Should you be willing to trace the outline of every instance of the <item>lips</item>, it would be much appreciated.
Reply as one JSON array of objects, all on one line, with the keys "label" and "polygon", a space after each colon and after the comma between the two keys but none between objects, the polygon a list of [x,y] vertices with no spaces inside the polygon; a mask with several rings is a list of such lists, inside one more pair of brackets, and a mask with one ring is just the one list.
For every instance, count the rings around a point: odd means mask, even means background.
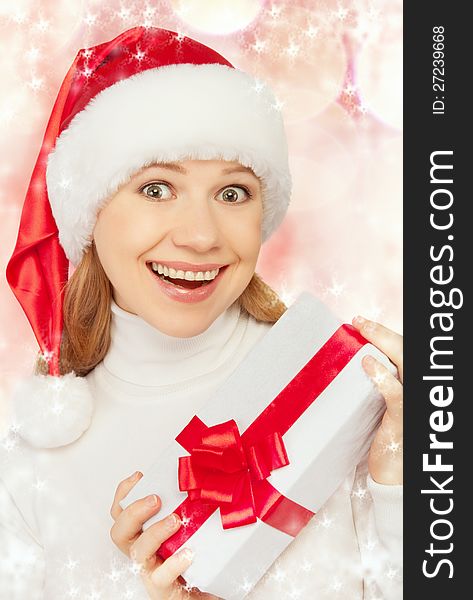
[{"label": "lips", "polygon": [[211,295],[219,283],[228,265],[221,267],[217,276],[210,281],[191,281],[184,279],[176,279],[167,277],[163,274],[160,275],[151,269],[151,263],[147,263],[148,270],[153,278],[159,286],[162,292],[170,298],[179,302],[198,302],[206,299]]}]

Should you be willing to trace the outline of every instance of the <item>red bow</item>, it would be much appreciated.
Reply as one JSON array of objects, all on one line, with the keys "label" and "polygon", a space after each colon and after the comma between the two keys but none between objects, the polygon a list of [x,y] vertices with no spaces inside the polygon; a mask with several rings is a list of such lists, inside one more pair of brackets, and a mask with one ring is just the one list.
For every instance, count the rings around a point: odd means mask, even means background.
[{"label": "red bow", "polygon": [[[272,470],[288,465],[289,461],[280,432],[273,432],[252,445],[247,445],[240,435],[236,422],[232,420],[206,428],[197,433],[196,428],[200,428],[200,423],[192,419],[186,428],[194,429],[198,442],[193,445],[190,456],[179,457],[179,490],[188,492],[189,500],[199,500],[208,504],[217,504],[220,509],[222,524],[224,529],[240,526],[256,522],[257,516],[253,491],[253,482],[268,478]],[[185,436],[191,432],[183,430]]]}]

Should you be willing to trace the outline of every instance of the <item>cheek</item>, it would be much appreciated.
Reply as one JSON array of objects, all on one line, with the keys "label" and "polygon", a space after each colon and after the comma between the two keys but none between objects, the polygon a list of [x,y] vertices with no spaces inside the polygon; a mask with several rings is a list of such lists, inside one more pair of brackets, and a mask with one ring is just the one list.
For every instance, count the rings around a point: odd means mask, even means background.
[{"label": "cheek", "polygon": [[235,214],[222,225],[226,241],[231,245],[233,251],[238,255],[240,259],[251,263],[255,263],[259,253],[262,241],[261,232],[261,222],[262,224],[261,210],[256,207],[246,213]]},{"label": "cheek", "polygon": [[150,237],[151,227],[149,219],[141,212],[120,203],[108,206],[99,214],[94,230],[94,236],[98,254],[107,274],[123,273],[123,266],[131,261],[136,260],[146,249],[146,241]]}]

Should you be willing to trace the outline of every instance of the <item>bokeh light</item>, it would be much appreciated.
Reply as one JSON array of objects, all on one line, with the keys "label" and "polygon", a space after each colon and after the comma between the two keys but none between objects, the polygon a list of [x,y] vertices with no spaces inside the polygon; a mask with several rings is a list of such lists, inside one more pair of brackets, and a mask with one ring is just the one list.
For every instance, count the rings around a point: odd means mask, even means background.
[{"label": "bokeh light", "polygon": [[245,28],[256,18],[261,9],[264,0],[170,0],[172,7],[181,20],[193,28],[209,34],[225,35]]}]

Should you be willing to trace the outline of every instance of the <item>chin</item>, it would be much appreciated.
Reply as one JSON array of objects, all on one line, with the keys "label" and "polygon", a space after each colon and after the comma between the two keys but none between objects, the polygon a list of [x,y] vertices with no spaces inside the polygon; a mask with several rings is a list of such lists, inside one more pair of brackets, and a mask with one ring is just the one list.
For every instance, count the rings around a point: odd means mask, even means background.
[{"label": "chin", "polygon": [[219,312],[213,319],[209,319],[209,312],[208,310],[200,317],[194,314],[190,314],[186,317],[179,315],[169,318],[164,322],[159,319],[154,318],[146,319],[148,323],[157,329],[162,333],[169,336],[180,338],[194,337],[204,332],[213,322],[220,314]]}]

